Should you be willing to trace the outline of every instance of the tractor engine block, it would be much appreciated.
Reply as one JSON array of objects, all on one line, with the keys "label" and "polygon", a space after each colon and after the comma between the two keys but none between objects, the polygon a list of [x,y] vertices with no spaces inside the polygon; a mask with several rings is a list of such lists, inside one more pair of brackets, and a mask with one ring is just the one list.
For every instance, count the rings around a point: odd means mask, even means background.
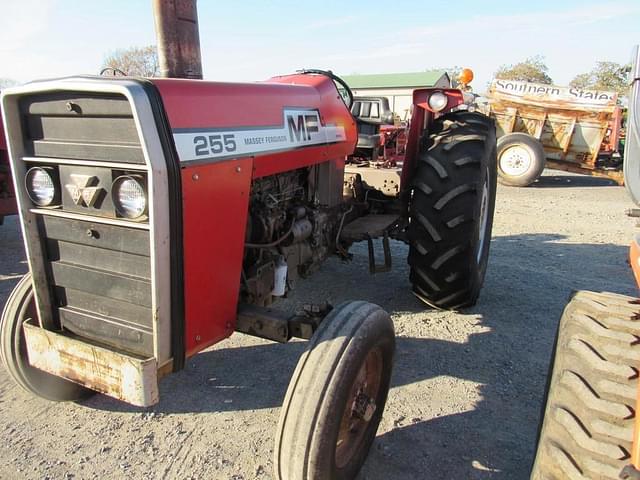
[{"label": "tractor engine block", "polygon": [[[243,264],[241,295],[243,302],[263,306],[269,305],[275,296],[281,296],[293,287],[297,278],[309,276],[335,248],[335,226],[339,217],[339,207],[319,204],[315,185],[312,180],[316,166],[263,177],[253,181],[250,198],[250,213],[247,226],[245,254]],[[276,285],[277,270],[285,268],[286,285]]]}]

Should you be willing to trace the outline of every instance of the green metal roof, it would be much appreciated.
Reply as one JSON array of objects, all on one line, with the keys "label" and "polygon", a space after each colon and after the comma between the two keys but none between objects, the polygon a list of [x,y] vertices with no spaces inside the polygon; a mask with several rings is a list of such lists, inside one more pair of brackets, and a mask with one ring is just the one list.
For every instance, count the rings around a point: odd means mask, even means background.
[{"label": "green metal roof", "polygon": [[395,88],[418,87],[425,87],[432,86],[446,74],[446,70],[428,70],[430,71],[403,73],[377,74],[351,75],[340,76],[352,89],[365,88]]}]

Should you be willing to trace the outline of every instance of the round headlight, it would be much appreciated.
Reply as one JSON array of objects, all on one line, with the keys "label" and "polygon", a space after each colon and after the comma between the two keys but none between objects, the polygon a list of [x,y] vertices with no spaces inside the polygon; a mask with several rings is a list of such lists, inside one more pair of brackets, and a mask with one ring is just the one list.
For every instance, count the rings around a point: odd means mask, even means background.
[{"label": "round headlight", "polygon": [[46,169],[39,167],[33,167],[28,170],[25,178],[26,188],[29,197],[37,206],[49,206],[54,202],[56,195],[56,188],[51,173]]},{"label": "round headlight", "polygon": [[434,112],[438,112],[442,110],[447,106],[448,102],[448,97],[444,93],[440,92],[434,92],[429,96],[428,101],[429,106]]},{"label": "round headlight", "polygon": [[119,177],[113,182],[112,191],[112,198],[117,212],[123,217],[131,219],[135,219],[140,217],[146,213],[147,207],[146,191],[141,176],[134,176],[125,175]]}]

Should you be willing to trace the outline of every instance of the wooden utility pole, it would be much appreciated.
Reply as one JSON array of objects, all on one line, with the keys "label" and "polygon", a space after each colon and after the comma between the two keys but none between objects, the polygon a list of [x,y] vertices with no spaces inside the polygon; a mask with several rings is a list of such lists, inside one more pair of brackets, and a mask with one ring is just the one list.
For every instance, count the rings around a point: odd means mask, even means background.
[{"label": "wooden utility pole", "polygon": [[160,68],[161,77],[179,78],[202,79],[202,70],[196,0],[153,0],[153,9],[155,21],[158,53]]}]

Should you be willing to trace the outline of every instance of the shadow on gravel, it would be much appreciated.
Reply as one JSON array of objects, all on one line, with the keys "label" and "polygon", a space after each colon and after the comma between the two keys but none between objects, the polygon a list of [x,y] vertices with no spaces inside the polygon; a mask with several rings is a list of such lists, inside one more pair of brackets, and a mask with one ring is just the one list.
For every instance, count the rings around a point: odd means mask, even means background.
[{"label": "shadow on gravel", "polygon": [[[407,405],[407,412],[428,411],[430,415],[393,418],[394,428],[378,437],[359,478],[372,480],[393,479],[488,479],[515,480],[528,478],[534,451],[539,416],[556,324],[571,291],[575,289],[606,290],[632,294],[634,285],[626,260],[627,248],[619,245],[566,243],[561,235],[532,234],[496,237],[493,241],[490,264],[485,286],[478,305],[455,316],[447,316],[444,321],[475,322],[480,327],[463,342],[431,338],[398,337],[393,388],[424,382],[424,389],[430,388],[430,379],[451,377],[476,384],[478,401],[472,410],[441,416],[427,405]],[[265,343],[253,346],[226,348],[224,343],[214,350],[204,352],[189,360],[186,370],[163,379],[160,388],[161,402],[150,410],[160,414],[255,410],[280,406],[291,375],[305,342],[294,342],[287,345]],[[424,308],[409,291],[405,247],[394,242],[395,272],[371,277],[363,274],[354,285],[353,278],[339,278],[344,268],[365,268],[366,250],[357,254],[353,265],[344,267],[337,261],[329,261],[311,282],[324,287],[322,291],[302,286],[297,297],[317,301],[329,298],[336,303],[352,298],[358,291],[361,299],[379,303],[391,313],[404,315],[399,323],[422,322],[422,327],[444,320],[442,314]],[[85,407],[107,411],[144,412],[101,395],[84,402]],[[449,392],[426,392],[449,412],[468,405],[468,398],[458,400]],[[412,394],[402,393],[403,402],[417,401]]]},{"label": "shadow on gravel", "polygon": [[530,186],[534,188],[556,188],[579,187],[592,187],[619,186],[616,182],[609,178],[586,176],[588,175],[542,175],[535,183]]},{"label": "shadow on gravel", "polygon": [[[550,358],[558,320],[571,292],[576,289],[605,290],[634,295],[635,286],[626,260],[628,249],[623,246],[607,244],[568,244],[561,235],[530,234],[499,237],[493,240],[491,262],[484,290],[478,304],[464,314],[480,314],[478,322],[487,331],[471,335],[464,344],[439,340],[408,338],[399,339],[393,384],[402,385],[439,376],[450,377],[479,383],[478,394],[481,399],[472,410],[456,414],[426,418],[403,418],[395,422],[396,428],[378,437],[360,478],[365,479],[408,478],[487,479],[516,480],[529,478]],[[446,396],[448,403],[458,403],[450,394]],[[428,313],[422,321],[428,322]]]}]

